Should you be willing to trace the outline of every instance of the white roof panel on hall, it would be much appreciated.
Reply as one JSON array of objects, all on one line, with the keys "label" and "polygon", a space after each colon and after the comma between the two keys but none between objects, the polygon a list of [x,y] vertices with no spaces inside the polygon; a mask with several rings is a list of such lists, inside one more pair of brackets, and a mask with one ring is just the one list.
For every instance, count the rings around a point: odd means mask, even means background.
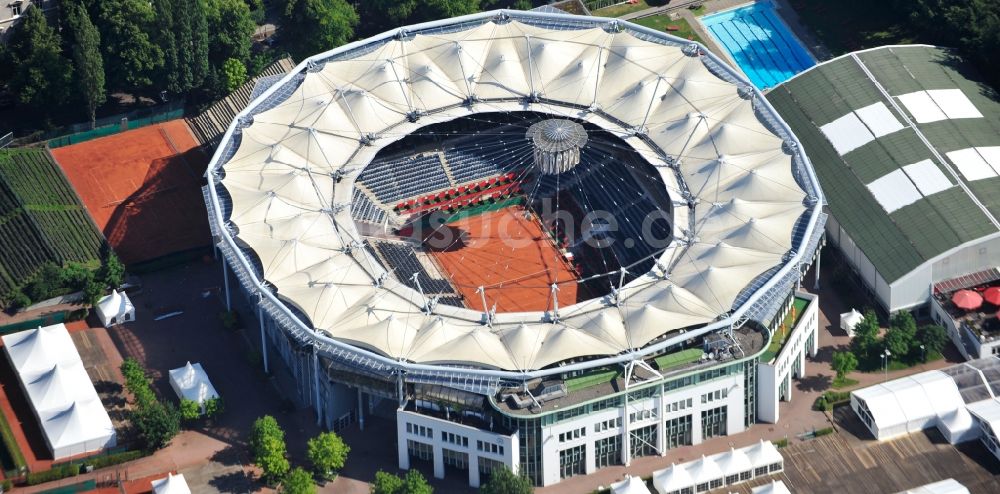
[{"label": "white roof panel on hall", "polygon": [[[976,148],[967,148],[945,153],[946,156],[955,164],[966,180],[972,181],[995,177],[1000,175],[1000,171],[989,164]],[[996,168],[1000,168],[1000,163],[998,163]]]},{"label": "white roof panel on hall", "polygon": [[914,184],[900,168],[879,178],[867,185],[869,190],[886,212],[890,213],[915,202],[923,197],[920,192]]},{"label": "white roof panel on hall", "polygon": [[857,115],[877,138],[897,131],[903,129],[903,126],[883,102],[879,101],[871,105],[855,110]]},{"label": "white roof panel on hall", "polygon": [[927,92],[930,97],[937,105],[950,119],[973,118],[983,118],[983,116],[961,89],[956,89],[928,90]]},{"label": "white roof panel on hall", "polygon": [[928,196],[947,189],[953,186],[951,182],[937,166],[937,165],[928,158],[919,162],[904,166],[902,169],[914,184],[923,196]]},{"label": "white roof panel on hall", "polygon": [[868,143],[876,138],[855,113],[851,112],[835,120],[820,127],[821,132],[822,132],[841,156]]},{"label": "white roof panel on hall", "polygon": [[988,147],[976,147],[975,149],[980,155],[991,167],[1000,176],[1000,146],[990,146]]},{"label": "white roof panel on hall", "polygon": [[928,123],[943,120],[949,118],[929,94],[922,90],[897,96],[912,116],[917,123]]}]

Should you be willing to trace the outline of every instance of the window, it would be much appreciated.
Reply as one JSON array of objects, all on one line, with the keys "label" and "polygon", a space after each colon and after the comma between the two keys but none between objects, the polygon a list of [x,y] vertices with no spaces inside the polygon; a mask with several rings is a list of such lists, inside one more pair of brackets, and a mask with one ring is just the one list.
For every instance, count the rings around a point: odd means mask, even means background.
[{"label": "window", "polygon": [[723,436],[727,434],[727,421],[728,419],[727,406],[723,406],[701,412],[702,428],[702,438],[706,439],[719,436]]},{"label": "window", "polygon": [[763,467],[759,467],[754,470],[754,476],[757,477],[763,476],[768,474],[768,468],[769,467],[765,466]]},{"label": "window", "polygon": [[22,9],[22,7],[21,2],[15,2],[10,5],[11,13],[12,17],[15,17],[21,15]]},{"label": "window", "polygon": [[411,440],[407,440],[407,446],[409,455],[416,459],[424,461],[433,461],[433,447],[429,444]]},{"label": "window", "polygon": [[621,435],[615,435],[607,438],[600,439],[595,442],[595,464],[597,468],[603,468],[608,466],[621,464]]},{"label": "window", "polygon": [[586,435],[586,427],[583,428],[575,429],[565,432],[559,434],[559,443],[565,442],[583,437]]},{"label": "window", "polygon": [[692,416],[691,414],[665,421],[665,445],[666,449],[671,449],[686,445],[692,445]]},{"label": "window", "polygon": [[617,428],[621,426],[621,419],[619,416],[618,418],[605,420],[594,424],[594,432],[596,433],[603,432],[608,430]]},{"label": "window", "polygon": [[573,447],[559,452],[560,468],[560,478],[566,478],[585,473],[586,455],[584,445]]}]

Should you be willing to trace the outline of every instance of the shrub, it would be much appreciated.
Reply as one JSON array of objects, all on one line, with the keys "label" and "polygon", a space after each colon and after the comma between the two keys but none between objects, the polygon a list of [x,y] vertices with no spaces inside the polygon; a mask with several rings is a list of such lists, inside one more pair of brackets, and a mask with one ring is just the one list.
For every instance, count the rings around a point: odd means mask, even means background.
[{"label": "shrub", "polygon": [[239,325],[239,319],[237,313],[234,311],[224,311],[219,314],[219,318],[222,325],[224,329],[231,330],[238,329]]},{"label": "shrub", "polygon": [[98,469],[127,462],[143,457],[144,453],[139,450],[131,450],[118,453],[100,456],[85,460],[84,464],[92,466],[94,469]]},{"label": "shrub", "polygon": [[35,485],[61,479],[75,476],[79,474],[80,464],[65,464],[58,467],[48,470],[40,472],[32,472],[27,474],[25,482],[29,485]]},{"label": "shrub", "polygon": [[835,431],[832,427],[827,427],[825,428],[819,429],[814,431],[814,437],[819,437],[831,434]]},{"label": "shrub", "polygon": [[5,492],[10,492],[13,488],[13,483],[12,481],[8,479],[4,479],[1,483],[0,481],[0,487],[2,487],[4,493]]},{"label": "shrub", "polygon": [[222,414],[225,410],[225,405],[223,400],[221,397],[217,397],[206,400],[204,404],[205,408],[205,415],[210,418],[216,417]]},{"label": "shrub", "polygon": [[131,416],[132,424],[136,427],[139,436],[149,450],[155,450],[166,446],[180,432],[180,425],[181,415],[172,404],[159,402],[155,400],[147,404],[140,406],[138,410],[134,411]]},{"label": "shrub", "polygon": [[787,447],[789,443],[787,438],[783,438],[773,441],[772,441],[776,448],[782,448]]},{"label": "shrub", "polygon": [[15,439],[5,414],[0,413],[0,436],[9,455],[10,455],[16,469],[20,471],[27,468],[27,464],[22,452]]},{"label": "shrub", "polygon": [[31,305],[32,301],[21,289],[16,289],[10,293],[10,300],[9,307],[14,310],[25,308]]},{"label": "shrub", "polygon": [[201,406],[195,401],[184,398],[180,400],[179,410],[181,419],[188,422],[198,420],[201,416]]},{"label": "shrub", "polygon": [[78,321],[86,319],[89,314],[89,309],[85,308],[72,311],[67,315],[66,320],[68,322]]}]

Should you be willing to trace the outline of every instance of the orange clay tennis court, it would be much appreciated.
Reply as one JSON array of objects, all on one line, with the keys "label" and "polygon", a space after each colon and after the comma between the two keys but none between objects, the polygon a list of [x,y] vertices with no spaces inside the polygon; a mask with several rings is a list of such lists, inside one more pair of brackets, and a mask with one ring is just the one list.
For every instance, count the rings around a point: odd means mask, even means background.
[{"label": "orange clay tennis court", "polygon": [[476,291],[480,285],[485,286],[487,306],[497,305],[497,312],[539,311],[551,309],[551,283],[557,283],[559,287],[558,297],[560,308],[577,303],[578,291],[577,276],[533,215],[525,218],[523,207],[516,206],[497,211],[489,212],[452,222],[447,225],[462,238],[454,248],[431,250],[433,256],[446,273],[469,307],[476,310],[483,310],[481,295]]},{"label": "orange clay tennis court", "polygon": [[208,161],[184,120],[174,120],[163,123],[73,145],[52,149],[52,153],[96,223],[124,263],[134,263],[152,259],[168,254],[208,245],[210,238],[201,190],[201,175]]}]

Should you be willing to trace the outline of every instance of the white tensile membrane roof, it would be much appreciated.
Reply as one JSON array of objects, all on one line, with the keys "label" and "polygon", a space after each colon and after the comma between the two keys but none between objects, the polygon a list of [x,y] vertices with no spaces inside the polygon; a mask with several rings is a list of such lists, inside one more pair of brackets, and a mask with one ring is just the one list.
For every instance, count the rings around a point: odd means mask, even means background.
[{"label": "white tensile membrane roof", "polygon": [[[661,34],[659,42],[645,41],[629,30],[604,29],[558,16],[512,14],[505,20],[494,14],[432,30],[419,30],[315,57],[275,86],[298,86],[286,98],[240,123],[238,148],[221,166],[231,206],[230,222],[239,242],[253,249],[261,261],[263,277],[282,299],[307,315],[313,327],[335,339],[395,359],[428,364],[446,363],[515,371],[538,369],[564,360],[595,355],[614,355],[641,347],[672,330],[712,322],[731,310],[740,292],[757,277],[780,264],[792,248],[792,230],[805,210],[805,192],[792,176],[792,157],[782,150],[783,141],[761,123],[742,87],[719,77],[706,67],[704,56],[686,54],[687,42]],[[440,304],[428,314],[422,294],[384,275],[384,269],[367,254],[350,213],[354,177],[385,146],[422,127],[479,113],[529,111],[589,122],[621,138],[656,167],[678,207],[674,207],[674,243],[664,250],[654,270],[628,283],[617,295],[617,305],[596,298],[550,313],[498,313],[487,326],[481,312]],[[679,158],[675,171],[659,153]],[[684,189],[689,190],[693,207],[684,207]],[[250,106],[251,110],[277,91],[277,87]],[[540,16],[531,24],[517,20]]]}]

